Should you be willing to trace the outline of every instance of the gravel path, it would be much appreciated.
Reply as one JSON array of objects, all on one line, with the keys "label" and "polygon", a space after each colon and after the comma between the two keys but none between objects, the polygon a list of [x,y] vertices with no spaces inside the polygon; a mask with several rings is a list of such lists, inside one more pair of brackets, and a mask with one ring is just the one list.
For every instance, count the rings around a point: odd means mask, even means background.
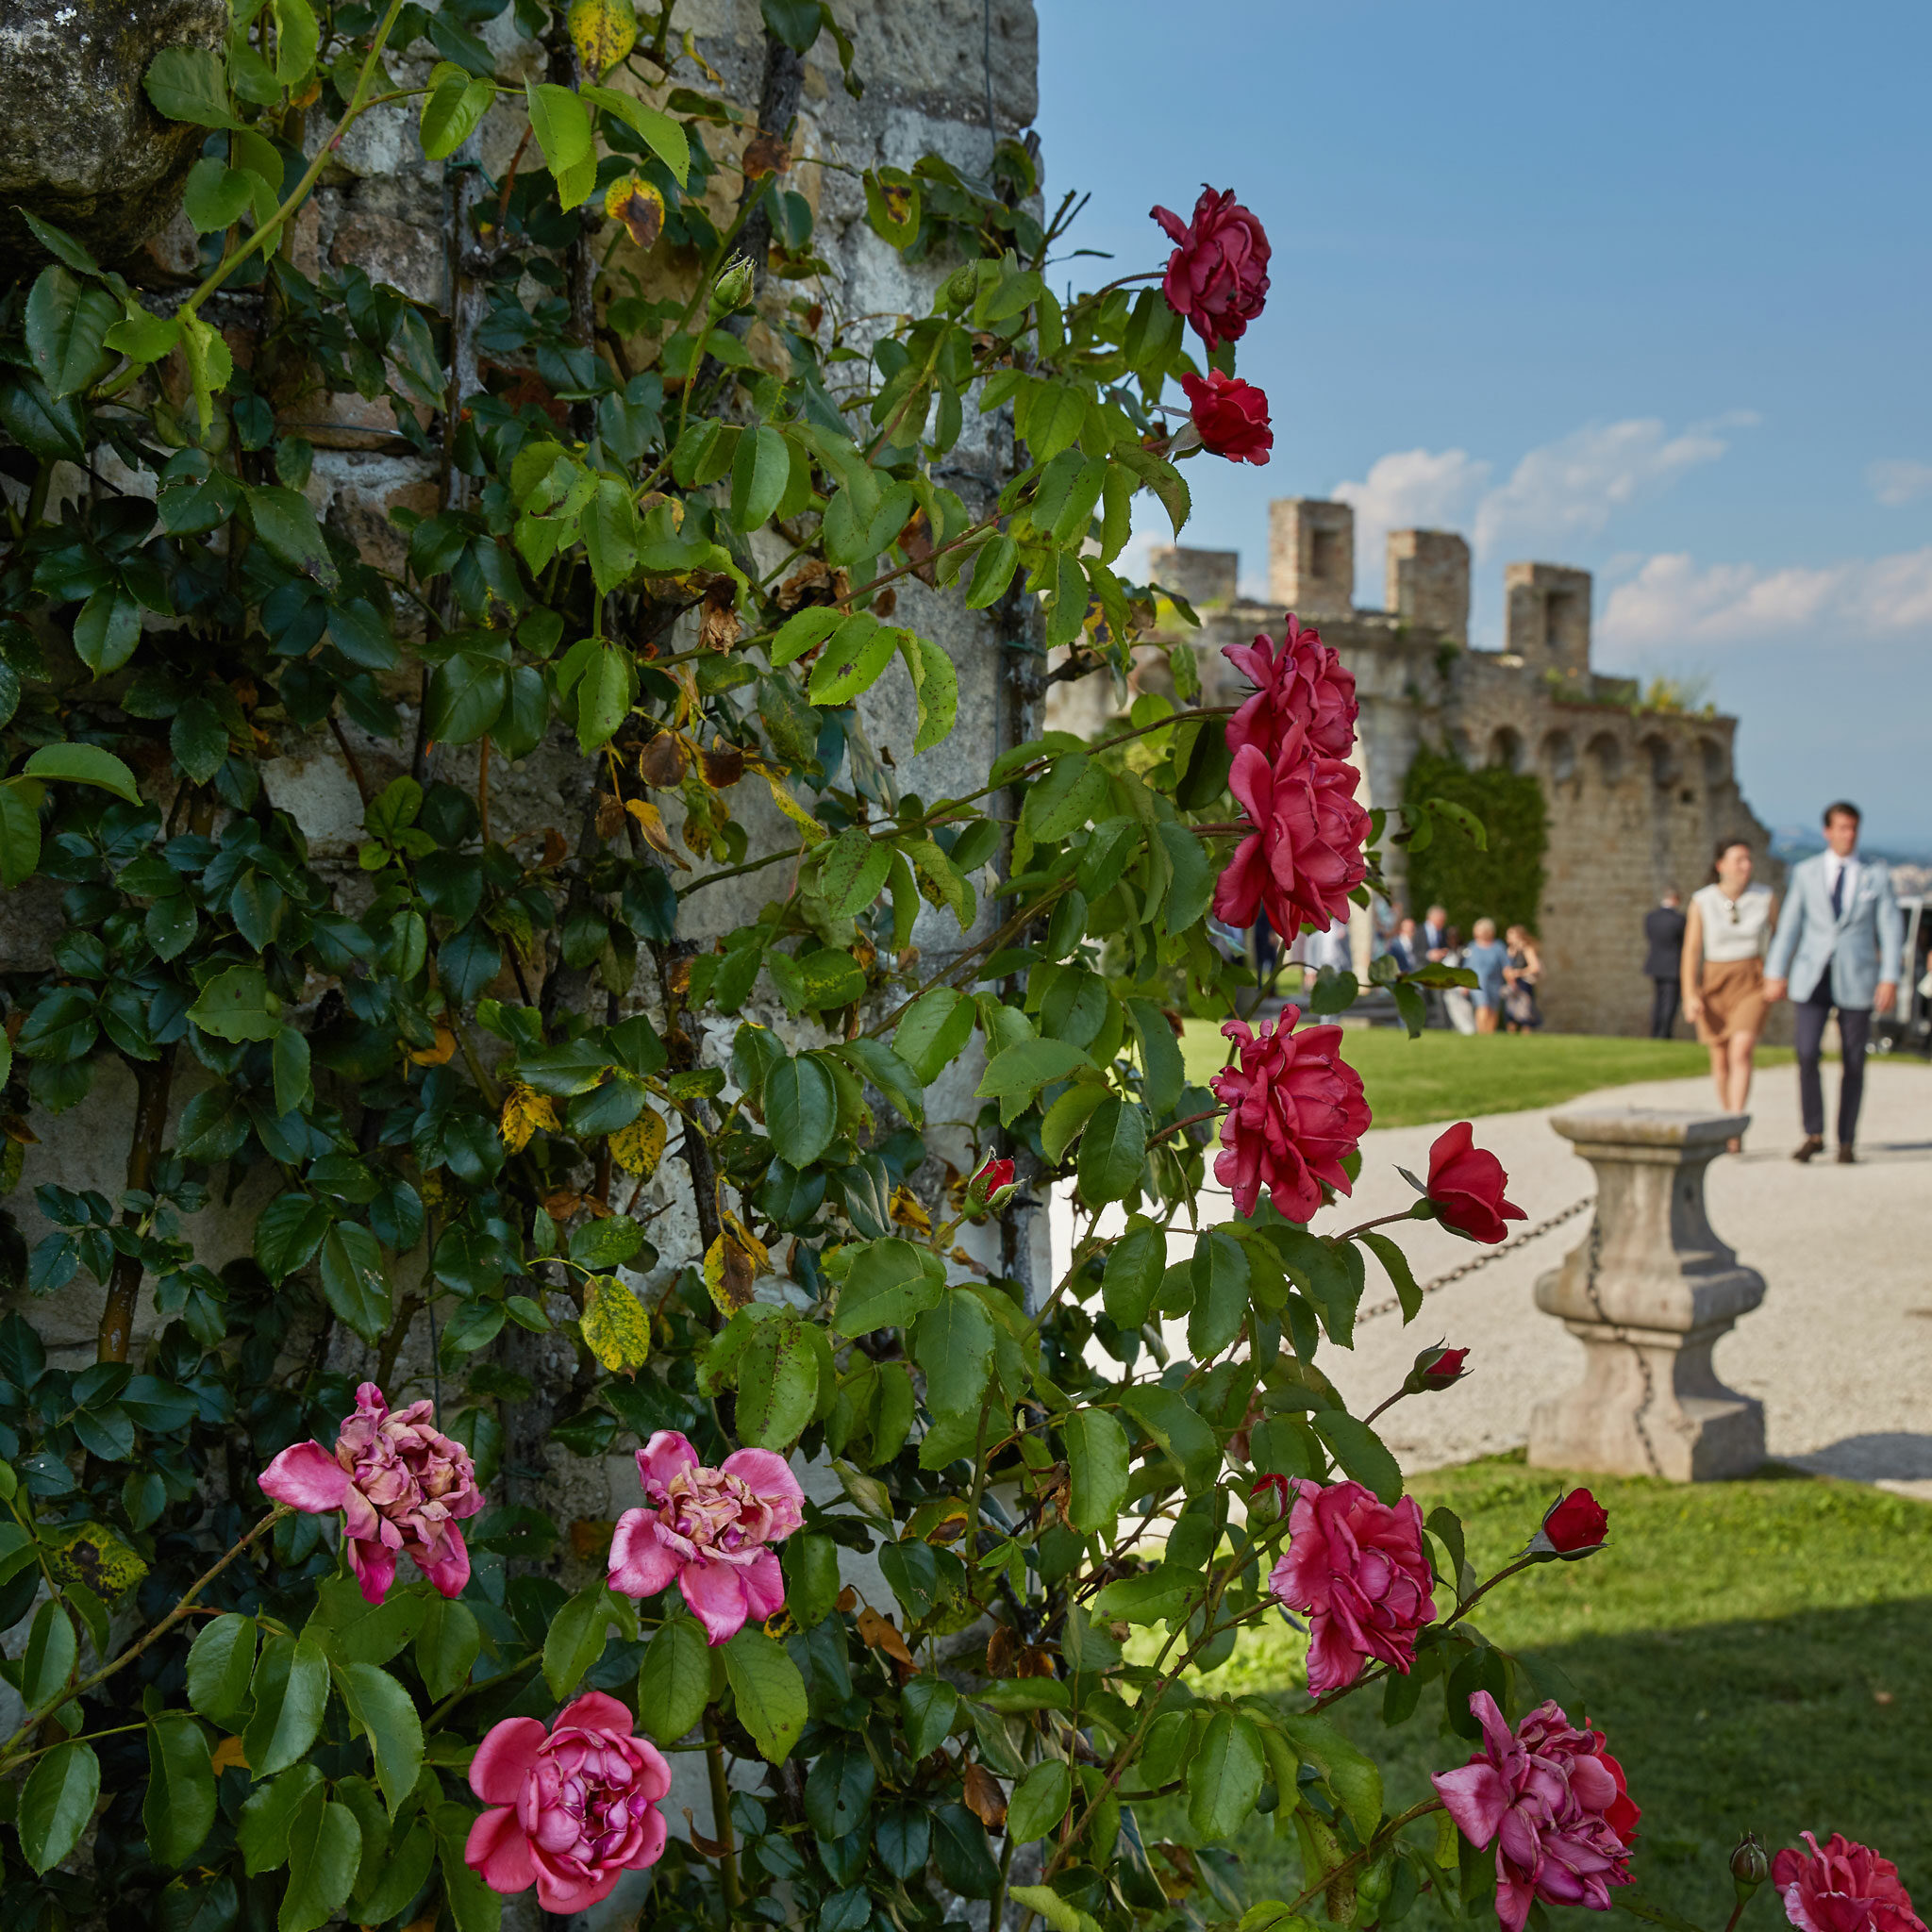
[{"label": "gravel path", "polygon": [[[1795,1165],[1787,1158],[1799,1138],[1795,1068],[1759,1074],[1743,1156],[1721,1158],[1708,1174],[1707,1199],[1712,1227],[1768,1280],[1767,1299],[1716,1350],[1720,1376],[1766,1403],[1769,1452],[1781,1460],[1932,1499],[1932,1068],[1888,1061],[1869,1071],[1858,1166]],[[1590,1223],[1584,1215],[1429,1297],[1418,1321],[1405,1327],[1394,1314],[1362,1325],[1353,1353],[1325,1348],[1319,1361],[1359,1414],[1397,1387],[1418,1348],[1441,1340],[1472,1349],[1469,1376],[1447,1393],[1407,1400],[1385,1416],[1380,1430],[1408,1469],[1452,1464],[1522,1444],[1534,1402],[1580,1380],[1583,1352],[1557,1322],[1534,1307],[1533,1283],[1581,1239]],[[1603,1106],[1716,1110],[1706,1080],[1621,1086],[1554,1108],[1478,1119],[1475,1141],[1497,1155],[1511,1176],[1510,1196],[1536,1224],[1593,1191],[1593,1173],[1547,1124],[1549,1114]],[[1362,1177],[1354,1197],[1315,1223],[1325,1232],[1399,1208],[1414,1197],[1393,1166],[1423,1174],[1439,1126],[1373,1130],[1364,1141]],[[1423,1282],[1485,1252],[1430,1224],[1394,1227]],[[1204,1224],[1230,1213],[1226,1196],[1210,1188],[1201,1203]],[[1368,1302],[1386,1299],[1388,1286],[1372,1259]],[[1063,1204],[1056,1213],[1056,1250],[1064,1256],[1069,1229]],[[1174,1259],[1192,1250],[1186,1237],[1171,1244]],[[1827,1104],[1835,1099],[1835,1075],[1827,1070]]]}]

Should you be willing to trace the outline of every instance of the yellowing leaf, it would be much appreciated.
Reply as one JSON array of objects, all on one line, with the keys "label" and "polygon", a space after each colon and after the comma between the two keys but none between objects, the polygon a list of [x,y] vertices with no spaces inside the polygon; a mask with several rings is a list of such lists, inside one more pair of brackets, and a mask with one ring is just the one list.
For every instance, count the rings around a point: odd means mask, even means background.
[{"label": "yellowing leaf", "polygon": [[622,1281],[612,1276],[592,1276],[587,1284],[581,1328],[585,1342],[601,1365],[615,1373],[633,1373],[648,1360],[650,1342],[650,1317],[639,1299]]},{"label": "yellowing leaf", "polygon": [[922,1235],[930,1235],[932,1228],[931,1219],[922,1204],[907,1184],[901,1183],[893,1189],[890,1202],[891,1217],[894,1222]]},{"label": "yellowing leaf", "polygon": [[661,193],[634,173],[613,182],[606,193],[605,211],[608,217],[623,224],[637,247],[647,252],[661,235],[666,212]]},{"label": "yellowing leaf", "polygon": [[521,1151],[540,1127],[558,1132],[559,1124],[552,1098],[519,1083],[511,1089],[504,1103],[499,1129],[506,1146],[512,1152]]},{"label": "yellowing leaf", "polygon": [[749,1229],[741,1220],[728,1209],[724,1209],[722,1216],[727,1230],[749,1257],[755,1275],[773,1272],[769,1250]]},{"label": "yellowing leaf", "polygon": [[432,1047],[410,1052],[408,1057],[411,1063],[424,1066],[437,1066],[448,1063],[456,1051],[455,1034],[445,1025],[440,1024],[435,1028],[435,1043]]},{"label": "yellowing leaf", "polygon": [[814,845],[824,841],[830,836],[824,827],[806,810],[780,777],[774,772],[767,770],[760,774],[765,776],[774,801],[783,814],[799,828],[808,845]]},{"label": "yellowing leaf", "polygon": [[211,1767],[217,1775],[230,1767],[249,1769],[241,1736],[227,1736],[221,1740],[211,1755]]},{"label": "yellowing leaf", "polygon": [[625,809],[638,823],[648,845],[683,870],[690,870],[688,862],[678,856],[673,844],[661,813],[656,805],[648,801],[631,799],[625,801]]},{"label": "yellowing leaf", "polygon": [[751,1257],[734,1237],[727,1233],[715,1239],[706,1256],[703,1271],[705,1284],[716,1307],[729,1316],[753,1300],[754,1264]]},{"label": "yellowing leaf", "polygon": [[148,1573],[149,1566],[139,1553],[104,1524],[85,1523],[72,1527],[44,1533],[42,1541],[53,1545],[52,1565],[57,1578],[64,1582],[83,1584],[108,1604],[140,1582]]},{"label": "yellowing leaf", "polygon": [[574,0],[567,12],[567,25],[573,41],[586,67],[602,76],[628,56],[638,38],[638,21],[629,0]]},{"label": "yellowing leaf", "polygon": [[663,1116],[647,1106],[632,1123],[610,1135],[608,1141],[613,1159],[626,1172],[647,1179],[654,1174],[664,1154],[668,1140],[668,1127]]}]

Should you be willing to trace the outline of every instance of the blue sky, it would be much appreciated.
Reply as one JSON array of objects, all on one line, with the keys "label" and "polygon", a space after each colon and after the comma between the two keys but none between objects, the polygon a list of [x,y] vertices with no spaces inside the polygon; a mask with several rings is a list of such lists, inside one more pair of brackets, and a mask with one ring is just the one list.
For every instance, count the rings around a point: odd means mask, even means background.
[{"label": "blue sky", "polygon": [[1810,823],[1827,797],[1857,798],[1872,843],[1932,852],[1932,263],[1927,255],[1932,129],[1923,92],[1932,56],[1932,9],[1873,3],[1841,11],[1776,4],[1424,5],[1040,0],[1042,145],[1050,204],[1070,186],[1093,192],[1074,239],[1116,257],[1061,268],[1079,286],[1165,260],[1150,204],[1189,211],[1203,181],[1235,189],[1267,225],[1274,250],[1269,308],[1241,344],[1240,373],[1268,391],[1276,443],[1266,469],[1193,460],[1195,514],[1183,541],[1242,551],[1245,581],[1265,582],[1266,502],[1287,494],[1346,495],[1357,505],[1358,602],[1381,603],[1381,529],[1413,524],[1462,529],[1476,545],[1474,641],[1498,643],[1502,564],[1529,557],[1594,570],[1598,668],[1697,679],[1741,722],[1739,757],[1747,797],[1773,826]]}]

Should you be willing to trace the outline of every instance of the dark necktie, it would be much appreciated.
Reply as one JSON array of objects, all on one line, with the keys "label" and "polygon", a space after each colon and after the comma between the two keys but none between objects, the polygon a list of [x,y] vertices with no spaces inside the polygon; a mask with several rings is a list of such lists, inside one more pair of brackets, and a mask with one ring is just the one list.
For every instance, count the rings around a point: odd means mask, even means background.
[{"label": "dark necktie", "polygon": [[1846,868],[1842,863],[1838,870],[1831,888],[1830,901],[1835,920],[1841,917],[1844,881]]}]

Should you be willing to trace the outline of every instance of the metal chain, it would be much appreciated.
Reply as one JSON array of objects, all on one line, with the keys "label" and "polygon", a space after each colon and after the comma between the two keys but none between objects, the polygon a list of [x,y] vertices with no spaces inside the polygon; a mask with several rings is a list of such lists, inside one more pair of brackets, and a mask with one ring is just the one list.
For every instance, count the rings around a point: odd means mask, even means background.
[{"label": "metal chain", "polygon": [[[1643,1388],[1643,1396],[1632,1419],[1643,1447],[1652,1474],[1661,1478],[1663,1471],[1648,1428],[1646,1417],[1655,1401],[1655,1390],[1652,1367],[1643,1350],[1625,1334],[1619,1338],[1629,1347],[1636,1359]],[[1611,1327],[1601,1301],[1598,1285],[1602,1241],[1601,1218],[1592,1221],[1588,1249],[1585,1290],[1599,1322],[1607,1328]]]},{"label": "metal chain", "polygon": [[[1594,1195],[1580,1198],[1553,1216],[1514,1236],[1510,1240],[1421,1285],[1420,1292],[1425,1295],[1434,1293],[1500,1259],[1574,1218],[1592,1205]],[[1357,1324],[1398,1310],[1401,1307],[1400,1298],[1392,1298],[1358,1310],[1356,1319]]]}]

